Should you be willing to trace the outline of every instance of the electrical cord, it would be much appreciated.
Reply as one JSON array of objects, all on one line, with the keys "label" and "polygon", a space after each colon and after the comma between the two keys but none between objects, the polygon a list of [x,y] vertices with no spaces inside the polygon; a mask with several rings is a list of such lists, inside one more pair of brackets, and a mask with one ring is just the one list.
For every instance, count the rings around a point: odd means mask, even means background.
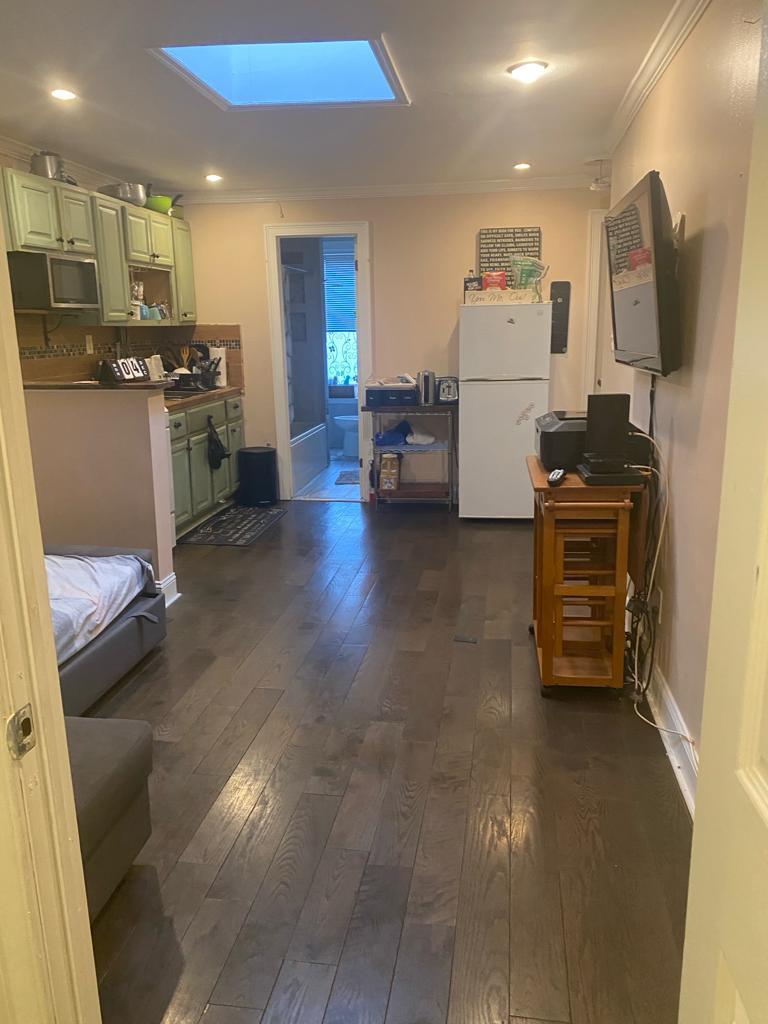
[{"label": "electrical cord", "polygon": [[635,431],[631,435],[647,439],[653,447],[654,458],[658,465],[637,465],[633,466],[656,483],[657,492],[649,521],[649,534],[646,549],[646,570],[642,592],[634,594],[627,606],[631,616],[628,653],[630,657],[630,673],[634,688],[634,712],[641,720],[661,732],[678,736],[695,746],[694,740],[684,732],[660,726],[640,712],[639,705],[646,697],[651,682],[656,648],[657,621],[650,606],[669,514],[669,479],[667,466],[660,446],[653,435],[654,425],[655,380],[651,386],[650,405],[650,433]]}]

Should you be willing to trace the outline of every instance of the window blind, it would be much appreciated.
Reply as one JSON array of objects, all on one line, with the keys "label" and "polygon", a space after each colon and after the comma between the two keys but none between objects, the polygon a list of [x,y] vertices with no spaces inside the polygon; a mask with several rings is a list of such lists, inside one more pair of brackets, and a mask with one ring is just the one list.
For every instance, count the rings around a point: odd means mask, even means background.
[{"label": "window blind", "polygon": [[355,237],[327,237],[322,240],[326,326],[326,332],[356,332],[356,282],[355,259]]}]

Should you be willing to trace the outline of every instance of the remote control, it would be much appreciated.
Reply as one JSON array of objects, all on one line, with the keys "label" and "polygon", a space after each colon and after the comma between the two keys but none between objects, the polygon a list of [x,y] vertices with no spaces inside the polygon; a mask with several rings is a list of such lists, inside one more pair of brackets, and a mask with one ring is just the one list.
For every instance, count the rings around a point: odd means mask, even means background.
[{"label": "remote control", "polygon": [[559,468],[550,472],[548,476],[548,483],[550,487],[555,487],[561,484],[566,474],[564,470]]}]

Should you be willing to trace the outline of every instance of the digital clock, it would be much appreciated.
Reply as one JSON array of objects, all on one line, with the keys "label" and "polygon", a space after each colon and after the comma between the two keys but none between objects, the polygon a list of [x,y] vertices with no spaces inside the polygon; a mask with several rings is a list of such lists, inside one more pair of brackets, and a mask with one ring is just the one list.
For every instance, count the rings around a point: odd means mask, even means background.
[{"label": "digital clock", "polygon": [[148,381],[151,379],[148,365],[145,359],[138,357],[123,357],[119,358],[103,360],[100,365],[99,372],[99,380],[104,384],[118,384]]}]

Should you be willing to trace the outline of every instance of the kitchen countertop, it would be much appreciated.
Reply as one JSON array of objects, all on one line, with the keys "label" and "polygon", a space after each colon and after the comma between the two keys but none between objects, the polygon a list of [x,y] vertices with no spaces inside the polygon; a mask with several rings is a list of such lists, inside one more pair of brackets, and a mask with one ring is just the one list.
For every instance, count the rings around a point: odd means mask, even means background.
[{"label": "kitchen countertop", "polygon": [[[25,390],[67,391],[90,391],[96,393],[129,393],[142,392],[153,394],[164,391],[166,386],[164,382],[145,382],[134,384],[125,384],[112,387],[101,386],[98,381],[28,381],[23,383]],[[166,406],[169,410],[184,409],[242,395],[242,389],[234,386],[227,386],[196,394],[190,394],[178,399],[166,399]]]},{"label": "kitchen countertop", "polygon": [[170,410],[182,409],[238,396],[242,394],[242,389],[234,386],[225,386],[204,393],[188,395],[182,398],[177,398],[169,399],[166,395],[166,407]]}]

